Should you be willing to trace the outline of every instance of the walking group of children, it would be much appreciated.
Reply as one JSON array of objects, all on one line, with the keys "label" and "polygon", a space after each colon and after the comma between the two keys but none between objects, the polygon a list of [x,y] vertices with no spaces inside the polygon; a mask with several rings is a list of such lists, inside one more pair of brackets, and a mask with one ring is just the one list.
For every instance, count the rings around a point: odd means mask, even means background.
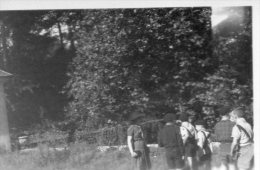
[{"label": "walking group of children", "polygon": [[[181,114],[177,119],[175,114],[170,113],[165,115],[163,119],[164,125],[158,134],[158,146],[164,148],[165,152],[166,163],[169,170],[179,170],[183,169],[198,170],[202,169],[207,170],[211,170],[211,160],[216,158],[212,157],[213,148],[212,147],[212,143],[210,138],[211,134],[205,127],[205,121],[200,119],[195,121],[194,124],[189,121],[189,115],[185,114]],[[220,162],[224,163],[227,158],[234,157],[235,148],[239,148],[237,159],[237,166],[239,170],[246,170],[250,169],[250,164],[253,158],[253,134],[251,125],[248,124],[243,117],[243,113],[241,109],[235,109],[230,114],[230,119],[228,119],[229,123],[233,121],[232,126],[219,126],[220,124],[225,125],[220,121],[215,127],[222,127],[216,129],[216,131],[223,130],[225,131],[217,134],[219,139],[223,139],[223,134],[229,137],[230,140],[216,141],[221,144],[220,147],[225,146],[229,147],[223,151],[219,150],[217,156],[220,157]],[[130,153],[133,158],[133,170],[148,170],[151,168],[151,164],[149,154],[149,149],[145,142],[143,132],[140,123],[142,122],[143,114],[133,114],[130,120],[132,123],[128,129],[127,134],[127,142]],[[229,118],[229,114],[225,116]],[[231,145],[224,145],[228,143]]]}]

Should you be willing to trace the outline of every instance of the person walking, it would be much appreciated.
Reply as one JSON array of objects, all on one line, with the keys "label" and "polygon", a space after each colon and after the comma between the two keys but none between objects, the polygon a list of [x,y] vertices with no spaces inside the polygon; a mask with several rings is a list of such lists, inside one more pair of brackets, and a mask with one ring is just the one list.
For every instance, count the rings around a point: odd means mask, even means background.
[{"label": "person walking", "polygon": [[220,166],[223,170],[227,169],[231,169],[231,165],[229,166],[230,161],[229,160],[230,149],[231,149],[232,138],[231,135],[233,126],[234,128],[235,123],[231,121],[230,122],[230,117],[228,111],[229,110],[225,110],[223,114],[222,112],[221,119],[218,123],[217,122],[214,128],[214,134],[216,142],[220,142],[218,143],[220,144],[216,153],[214,157],[215,157],[216,162],[217,166]]},{"label": "person walking", "polygon": [[[253,135],[253,131],[251,125],[242,117],[244,116],[244,112],[241,107],[233,110],[230,114],[230,120],[236,123],[232,130],[232,135],[230,136],[234,138],[233,139],[231,146],[230,153],[234,158],[234,155],[238,155],[237,160],[237,166],[239,170],[248,170],[251,168],[253,159],[254,157],[254,150]],[[238,150],[234,149],[236,148],[240,148]],[[236,152],[240,154],[235,154]]]},{"label": "person walking", "polygon": [[136,112],[135,112],[131,114],[129,119],[130,123],[130,125],[128,129],[127,130],[127,142],[130,153],[133,160],[132,159],[133,170],[148,170],[151,168],[151,164],[149,154],[149,149],[146,144],[143,131],[140,125],[143,121],[143,119],[144,115]]},{"label": "person walking", "polygon": [[195,127],[197,131],[197,142],[198,148],[197,153],[197,157],[199,164],[199,169],[202,170],[207,170],[211,169],[211,161],[212,151],[211,142],[209,136],[210,138],[210,132],[205,129],[205,121],[201,119],[200,119],[195,122]]},{"label": "person walking", "polygon": [[184,152],[184,148],[181,135],[179,126],[177,126],[175,122],[176,120],[175,114],[169,113],[165,115],[163,120],[166,124],[165,125],[161,130],[158,135],[158,143],[159,147],[163,147],[165,148],[165,152],[166,160],[168,167],[169,170],[180,170],[183,166]]},{"label": "person walking", "polygon": [[179,120],[181,121],[180,128],[181,133],[183,142],[184,143],[185,153],[185,159],[187,162],[187,168],[191,170],[195,169],[195,163],[194,165],[195,160],[197,145],[196,138],[197,140],[197,133],[195,127],[188,121],[189,119],[189,115],[185,113],[182,113],[180,116]]}]

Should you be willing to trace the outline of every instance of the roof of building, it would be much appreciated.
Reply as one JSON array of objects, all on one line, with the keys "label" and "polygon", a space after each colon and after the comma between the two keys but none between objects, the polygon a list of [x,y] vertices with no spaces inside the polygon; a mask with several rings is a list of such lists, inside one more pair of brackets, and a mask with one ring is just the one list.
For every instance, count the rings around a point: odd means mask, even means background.
[{"label": "roof of building", "polygon": [[7,77],[12,76],[12,74],[4,71],[0,69],[0,77]]}]

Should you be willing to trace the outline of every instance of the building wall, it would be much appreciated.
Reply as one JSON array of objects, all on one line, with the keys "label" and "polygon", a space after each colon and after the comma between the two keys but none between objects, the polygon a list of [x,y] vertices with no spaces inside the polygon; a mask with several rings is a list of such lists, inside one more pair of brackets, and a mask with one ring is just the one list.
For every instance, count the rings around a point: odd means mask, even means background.
[{"label": "building wall", "polygon": [[3,81],[0,80],[0,154],[3,151],[9,151],[11,150],[10,139],[8,123],[8,120],[6,110],[4,89],[3,85]]}]

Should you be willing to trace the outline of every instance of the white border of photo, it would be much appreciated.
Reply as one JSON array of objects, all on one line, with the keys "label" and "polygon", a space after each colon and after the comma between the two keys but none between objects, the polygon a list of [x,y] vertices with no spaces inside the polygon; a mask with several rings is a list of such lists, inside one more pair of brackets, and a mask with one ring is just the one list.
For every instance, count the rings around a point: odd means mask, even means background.
[{"label": "white border of photo", "polygon": [[[253,16],[253,71],[254,107],[254,117],[255,149],[255,160],[260,160],[260,151],[259,146],[260,140],[260,136],[258,133],[258,128],[260,131],[260,123],[258,124],[259,119],[260,107],[260,78],[259,74],[260,70],[260,32],[259,34],[260,26],[259,24],[260,20],[260,0],[0,0],[0,10],[34,10],[57,9],[92,9],[115,8],[133,8],[170,7],[185,7],[206,6],[217,7],[240,6],[252,6]],[[258,161],[255,161],[255,169],[260,169],[260,165]]]}]

